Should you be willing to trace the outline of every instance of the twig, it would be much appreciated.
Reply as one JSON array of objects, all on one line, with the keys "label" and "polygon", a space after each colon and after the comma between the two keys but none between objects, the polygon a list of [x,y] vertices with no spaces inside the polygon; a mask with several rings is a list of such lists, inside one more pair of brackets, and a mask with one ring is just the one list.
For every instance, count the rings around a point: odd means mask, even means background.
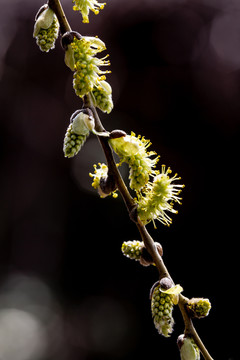
[{"label": "twig", "polygon": [[69,31],[71,31],[71,28],[69,24],[65,14],[62,7],[61,2],[57,0],[48,0],[48,6],[53,10],[57,17],[60,25],[60,30],[61,34],[63,34]]},{"label": "twig", "polygon": [[[129,213],[131,219],[135,222],[145,246],[152,258],[158,270],[160,279],[164,277],[171,277],[161,257],[158,252],[154,241],[137,215],[135,218],[131,215],[137,205],[128,190],[117,167],[107,138],[99,136],[98,138],[104,152],[107,162],[109,170],[114,177],[118,189],[124,201]],[[180,294],[178,303],[183,319],[185,326],[185,335],[188,335],[192,337],[200,350],[205,360],[213,360],[205,347],[193,325],[192,321],[186,309],[187,298]],[[71,31],[71,29],[59,0],[48,0],[48,5],[55,13],[59,21],[61,34]],[[90,93],[84,97],[84,107],[90,108],[93,114],[95,121],[95,127],[98,132],[103,132],[105,130],[101,122],[95,107],[93,104]]]}]

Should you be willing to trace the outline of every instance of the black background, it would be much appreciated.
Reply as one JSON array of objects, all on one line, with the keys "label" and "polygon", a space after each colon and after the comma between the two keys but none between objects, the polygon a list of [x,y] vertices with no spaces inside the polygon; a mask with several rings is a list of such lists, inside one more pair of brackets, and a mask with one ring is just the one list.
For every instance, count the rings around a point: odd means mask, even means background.
[{"label": "black background", "polygon": [[[171,338],[165,339],[157,334],[151,319],[149,290],[158,277],[155,267],[142,268],[139,263],[129,260],[121,254],[121,242],[140,238],[137,230],[131,222],[121,199],[100,199],[92,188],[88,173],[94,170],[92,164],[105,161],[96,139],[92,134],[76,158],[65,160],[62,149],[63,139],[71,114],[82,105],[72,89],[72,74],[63,61],[64,54],[58,41],[54,52],[41,53],[32,37],[35,15],[42,2],[15,1],[5,4],[3,0],[1,15],[2,31],[1,69],[0,194],[0,304],[2,313],[9,305],[1,302],[3,295],[17,287],[25,294],[33,288],[28,284],[36,282],[35,303],[41,304],[41,285],[53,301],[47,311],[55,314],[58,320],[53,328],[35,312],[47,336],[46,349],[40,356],[37,352],[22,360],[52,359],[82,360],[149,358],[168,359],[179,358],[176,339],[185,329],[178,309],[174,310],[175,330]],[[151,149],[161,155],[159,165],[165,164],[180,175],[184,184],[183,201],[178,215],[173,215],[173,224],[168,228],[159,223],[156,231],[151,224],[148,228],[155,241],[161,242],[164,250],[164,260],[175,282],[183,285],[185,296],[210,298],[213,307],[208,318],[195,321],[196,328],[214,359],[238,360],[239,356],[237,327],[239,318],[238,303],[239,175],[240,55],[240,28],[237,24],[240,8],[235,1],[125,1],[111,0],[98,16],[90,14],[90,24],[82,24],[80,15],[71,10],[71,1],[62,1],[72,28],[83,35],[98,36],[106,43],[111,63],[112,73],[106,77],[113,89],[114,108],[110,116],[98,112],[107,130],[119,129],[143,135],[152,142]],[[21,309],[22,304],[18,297],[13,298],[14,307]],[[123,167],[123,176],[127,180],[127,168]]]}]

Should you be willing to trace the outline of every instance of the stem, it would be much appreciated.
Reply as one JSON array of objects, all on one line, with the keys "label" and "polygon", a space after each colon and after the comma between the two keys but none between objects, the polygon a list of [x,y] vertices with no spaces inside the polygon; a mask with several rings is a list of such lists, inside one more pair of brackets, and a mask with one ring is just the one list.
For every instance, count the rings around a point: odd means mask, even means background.
[{"label": "stem", "polygon": [[112,151],[108,143],[108,139],[103,137],[99,137],[99,140],[103,149],[105,156],[106,157],[109,170],[109,174],[113,175],[115,179],[115,182],[120,193],[130,214],[132,210],[136,207],[136,205],[127,188],[124,182],[120,173],[119,172],[114,159],[113,156]]},{"label": "stem", "polygon": [[[137,206],[134,200],[130,194],[123,180],[113,157],[113,154],[106,137],[98,137],[100,143],[104,152],[107,161],[110,174],[113,175],[118,189],[121,194],[132,220],[131,213]],[[164,277],[171,277],[163,261],[156,248],[154,241],[137,215],[135,222],[142,239],[147,250],[152,257],[155,264],[158,270],[160,279]],[[186,309],[187,298],[180,294],[178,306],[179,306],[185,326],[185,335],[191,336],[194,340],[202,354],[205,360],[213,360],[205,347],[193,325],[192,321]],[[55,13],[58,19],[60,26],[60,30],[62,34],[72,30],[71,29],[64,12],[60,0],[48,0],[48,5]],[[97,131],[102,132],[106,131],[101,122],[92,100],[91,94],[89,93],[84,98],[84,107],[90,108],[93,114],[95,121],[95,127]]]},{"label": "stem", "polygon": [[[112,151],[108,143],[108,139],[100,136],[98,139],[102,147],[107,161],[110,174],[114,176],[116,184],[122,196],[126,206],[129,212],[130,213],[136,205],[127,188],[118,169],[114,159]],[[101,122],[95,107],[93,104],[91,94],[87,94],[84,99],[84,106],[90,108],[93,113],[93,114],[95,121],[95,127],[98,132],[100,132],[105,131],[105,130]]]},{"label": "stem", "polygon": [[137,226],[142,239],[147,250],[153,259],[154,263],[159,271],[160,279],[164,277],[169,277],[171,280],[171,277],[164,263],[162,258],[159,254],[156,248],[154,241],[148,232],[146,228],[138,217],[138,219]]},{"label": "stem", "polygon": [[192,322],[192,320],[189,316],[186,309],[186,305],[188,301],[188,299],[181,294],[179,296],[179,303],[178,303],[185,325],[185,335],[191,336],[200,350],[203,356],[206,360],[213,360],[213,359],[204,345],[197,332]]},{"label": "stem", "polygon": [[62,35],[67,32],[72,30],[67,20],[66,16],[64,12],[60,1],[58,0],[48,0],[48,6],[53,10],[57,17],[59,22],[60,27],[60,31]]}]

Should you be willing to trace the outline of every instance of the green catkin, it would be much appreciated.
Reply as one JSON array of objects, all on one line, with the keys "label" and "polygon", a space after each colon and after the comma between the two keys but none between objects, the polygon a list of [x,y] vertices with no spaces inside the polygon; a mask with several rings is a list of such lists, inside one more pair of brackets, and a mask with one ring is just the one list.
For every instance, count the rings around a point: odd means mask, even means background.
[{"label": "green catkin", "polygon": [[132,157],[126,157],[126,162],[129,164],[130,168],[129,178],[130,180],[130,188],[139,191],[144,187],[149,180],[149,177],[152,172],[152,170],[148,163],[147,163],[145,158],[143,158],[138,154],[137,154]]},{"label": "green catkin", "polygon": [[152,315],[154,323],[155,326],[159,333],[166,337],[169,337],[173,330],[174,321],[172,315],[173,308],[173,304],[172,295],[168,294],[166,294],[160,290],[160,285],[159,285],[155,287],[155,288],[152,295],[151,304]]},{"label": "green catkin", "polygon": [[209,300],[210,299],[202,298],[193,298],[188,301],[187,308],[189,311],[192,317],[201,318],[208,316],[209,312],[211,308],[211,304]]},{"label": "green catkin", "polygon": [[[92,91],[94,101],[94,105],[100,109],[100,110],[109,114],[112,110],[113,108],[113,104],[110,85],[105,81],[101,81],[99,85],[94,87]],[[107,88],[110,88],[109,91],[105,88],[107,87],[102,85],[104,84],[108,84]]]},{"label": "green catkin", "polygon": [[87,138],[89,134],[89,132],[86,134],[77,134],[72,131],[73,124],[71,123],[68,128],[65,135],[64,141],[64,145],[63,149],[65,156],[66,157],[70,158],[76,155],[80,150]]},{"label": "green catkin", "polygon": [[40,30],[36,38],[37,45],[38,45],[41,51],[46,52],[47,52],[55,47],[55,42],[58,36],[59,30],[59,24],[56,16],[54,13],[53,17],[53,21],[50,27],[46,29],[42,28]]},{"label": "green catkin", "polygon": [[100,39],[96,38],[87,37],[83,37],[80,39],[75,38],[71,44],[71,48],[73,52],[74,65],[73,86],[77,96],[82,97],[92,91],[94,87],[99,85],[100,81],[105,80],[106,77],[103,74],[109,73],[109,71],[101,71],[98,66],[107,66],[111,64],[105,57],[100,59],[95,56],[98,52],[105,50],[105,45]]},{"label": "green catkin", "polygon": [[142,253],[142,249],[144,246],[143,242],[142,242],[135,240],[133,241],[128,241],[123,243],[121,248],[122,252],[126,257],[139,261],[141,257]]},{"label": "green catkin", "polygon": [[130,169],[129,176],[130,184],[130,188],[134,190],[139,193],[144,186],[149,182],[150,176],[154,176],[158,172],[153,168],[155,168],[157,161],[158,163],[159,155],[152,159],[150,158],[152,155],[156,155],[156,153],[152,151],[148,153],[147,148],[151,145],[150,141],[140,136],[136,137],[132,131],[131,135],[127,135],[123,137],[110,140],[110,142],[114,150],[120,158],[121,162],[125,162],[129,165]]}]

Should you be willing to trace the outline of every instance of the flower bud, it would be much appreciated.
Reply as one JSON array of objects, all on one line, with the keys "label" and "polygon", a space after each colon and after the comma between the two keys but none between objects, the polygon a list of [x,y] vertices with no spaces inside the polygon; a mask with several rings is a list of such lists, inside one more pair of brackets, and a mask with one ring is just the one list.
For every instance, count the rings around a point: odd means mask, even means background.
[{"label": "flower bud", "polygon": [[88,135],[89,135],[89,131],[84,133],[85,134],[77,134],[73,129],[73,124],[71,123],[68,128],[65,135],[64,141],[64,145],[63,149],[65,156],[66,157],[70,158],[75,156],[80,150],[86,140]]},{"label": "flower bud", "polygon": [[207,316],[208,315],[211,308],[211,304],[209,300],[210,299],[200,298],[193,298],[189,300],[187,304],[187,309],[189,313],[192,318],[202,318]]},{"label": "flower bud", "polygon": [[34,36],[41,51],[47,52],[55,47],[55,42],[58,36],[59,32],[59,23],[57,18],[55,14],[52,9],[51,9],[46,5],[44,5],[39,11],[36,17],[36,21],[34,27],[33,38]]},{"label": "flower bud", "polygon": [[151,295],[151,308],[154,324],[159,333],[166,337],[169,337],[173,330],[174,321],[172,316],[173,306],[172,295],[164,293],[161,290],[159,282],[154,288]]},{"label": "flower bud", "polygon": [[104,81],[100,81],[98,85],[95,86],[92,91],[94,101],[94,105],[100,109],[100,110],[109,114],[112,110],[113,109],[112,92],[111,86],[105,81],[103,80]]},{"label": "flower bud", "polygon": [[[123,243],[122,246],[122,251],[125,256],[131,259],[134,259],[139,261],[141,265],[145,266],[154,265],[154,262],[152,257],[147,250],[143,242],[142,242],[134,240],[132,241],[128,241]],[[155,243],[157,251],[159,252],[160,256],[162,256],[162,248],[160,244],[159,243]]]},{"label": "flower bud", "polygon": [[143,242],[135,240],[131,241],[128,241],[123,243],[121,248],[122,252],[126,257],[139,261],[141,257],[142,253],[142,248],[143,250],[144,246]]},{"label": "flower bud", "polygon": [[183,334],[179,336],[177,342],[180,352],[181,360],[200,360],[200,352],[192,337],[187,337]]},{"label": "flower bud", "polygon": [[94,120],[91,113],[90,109],[82,109],[74,112],[70,119],[70,124],[65,135],[64,142],[64,147],[63,149],[65,156],[69,158],[75,156],[80,150],[89,135],[89,131],[94,128]]}]

